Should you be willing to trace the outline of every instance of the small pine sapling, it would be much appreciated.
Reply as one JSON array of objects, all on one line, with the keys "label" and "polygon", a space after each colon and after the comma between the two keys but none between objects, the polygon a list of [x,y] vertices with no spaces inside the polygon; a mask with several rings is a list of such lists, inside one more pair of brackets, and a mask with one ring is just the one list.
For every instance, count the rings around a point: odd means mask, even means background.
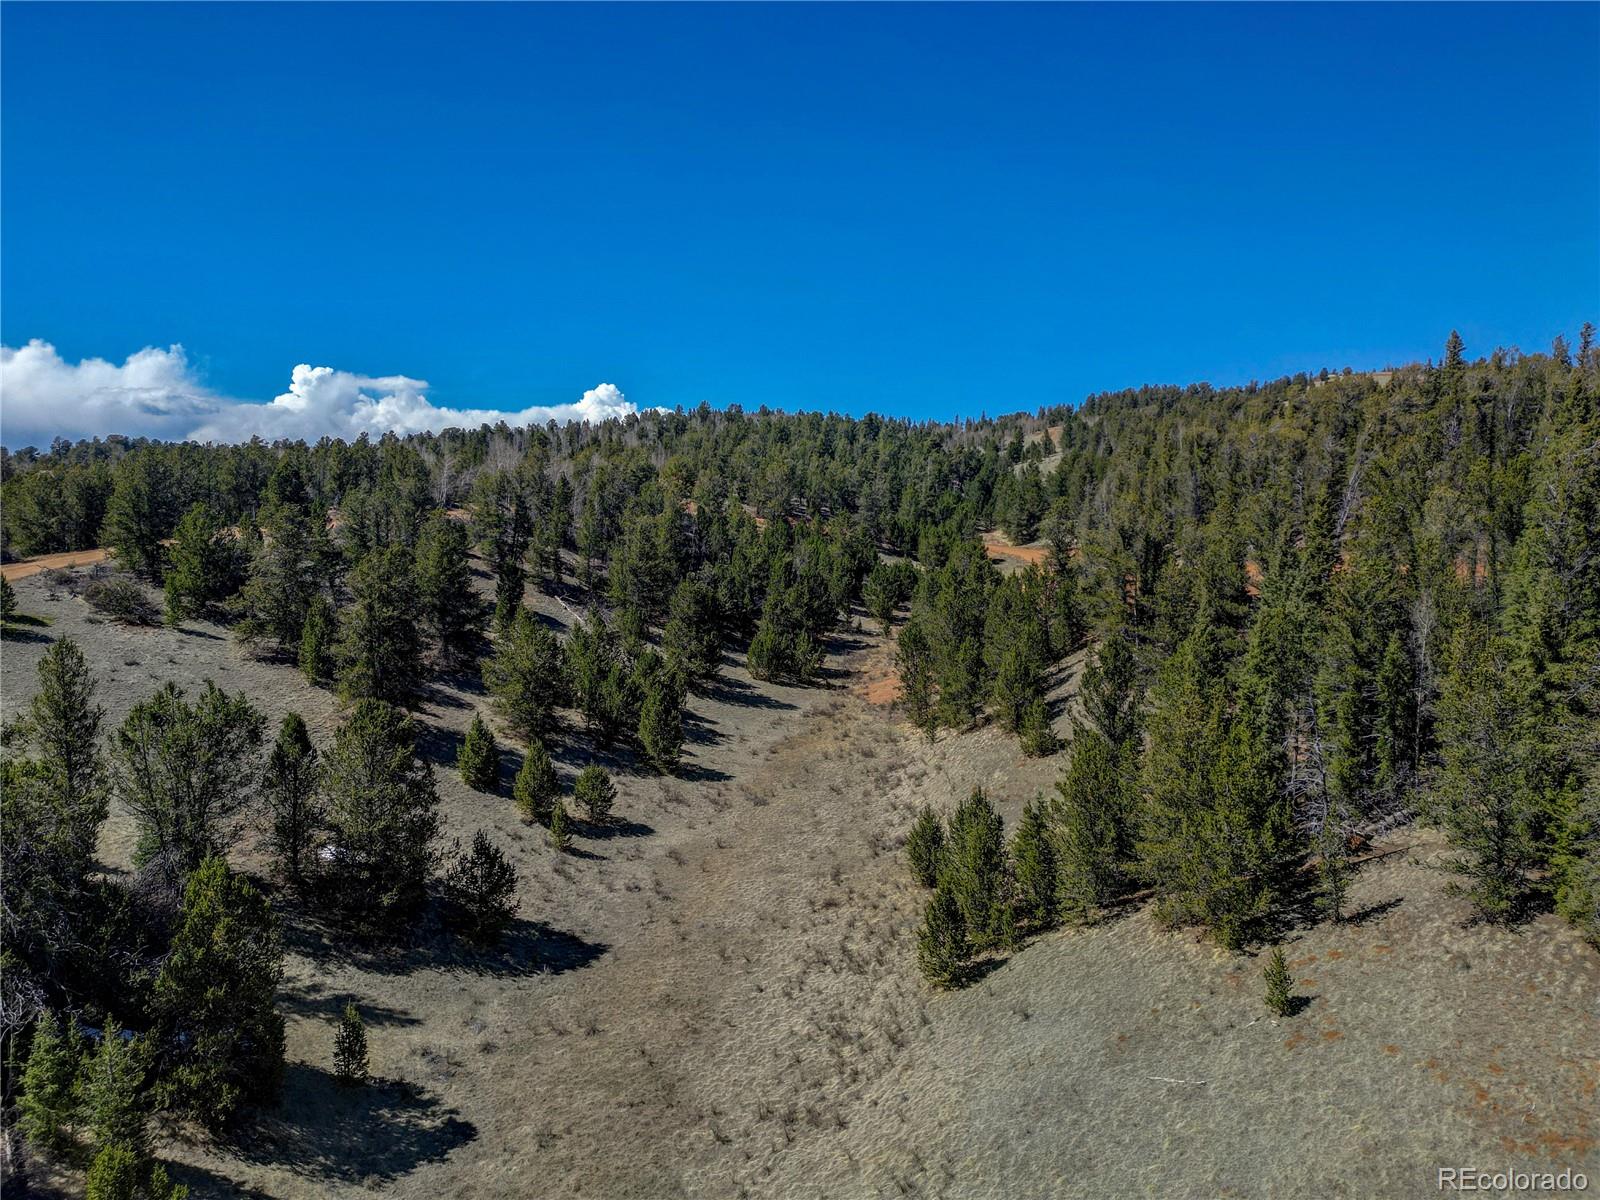
[{"label": "small pine sapling", "polygon": [[334,1058],[335,1078],[342,1087],[357,1087],[366,1084],[369,1077],[368,1047],[364,1022],[355,1004],[346,1002],[335,1031]]},{"label": "small pine sapling", "polygon": [[1272,1012],[1280,1016],[1290,1016],[1295,1008],[1295,999],[1292,994],[1293,980],[1290,974],[1282,947],[1276,946],[1269,957],[1264,971],[1265,989],[1265,1003]]}]

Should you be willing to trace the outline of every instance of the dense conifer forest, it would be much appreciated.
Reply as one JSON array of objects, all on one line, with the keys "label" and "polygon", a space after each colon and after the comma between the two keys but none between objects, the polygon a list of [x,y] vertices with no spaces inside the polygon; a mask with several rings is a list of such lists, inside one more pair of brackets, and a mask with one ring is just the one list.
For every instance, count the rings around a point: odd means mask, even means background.
[{"label": "dense conifer forest", "polygon": [[[174,1194],[150,1150],[150,1119],[161,1113],[222,1133],[275,1095],[283,1064],[282,933],[270,893],[310,896],[351,940],[399,939],[430,903],[464,942],[494,943],[513,916],[517,867],[489,837],[442,846],[434,781],[410,710],[438,676],[476,675],[519,763],[509,796],[554,848],[610,819],[616,788],[596,765],[564,795],[550,754],[576,727],[669,775],[681,768],[686,699],[715,684],[731,651],[759,678],[820,685],[829,640],[857,619],[893,634],[902,714],[933,740],[996,724],[1029,756],[1059,756],[1059,782],[1009,832],[981,790],[945,818],[927,809],[908,833],[907,870],[928,891],[918,964],[935,986],[959,986],[1034,932],[1148,901],[1166,925],[1200,929],[1225,950],[1272,947],[1290,910],[1342,922],[1351,863],[1369,838],[1412,821],[1438,827],[1449,840],[1454,885],[1479,920],[1514,926],[1550,908],[1600,942],[1600,351],[1587,324],[1574,346],[1473,357],[1453,333],[1437,362],[1375,373],[1305,374],[1242,387],[1144,387],[1028,414],[947,424],[732,409],[648,413],[598,426],[494,427],[349,443],[169,444],[114,438],[7,452],[1,462],[6,559],[109,546],[119,570],[87,597],[112,620],[221,621],[248,653],[289,663],[344,701],[338,735],[319,746],[293,713],[275,730],[243,691],[159,689],[110,728],[95,697],[95,665],[67,638],[45,653],[31,706],[4,716],[4,1107],[33,1154],[87,1165],[90,1195]],[[124,876],[98,868],[95,837],[114,800],[138,820],[137,870]],[[457,768],[470,788],[494,792],[500,747],[481,717],[461,745]],[[235,871],[228,855],[245,823],[263,830],[276,861],[270,880]],[[359,1013],[348,1008],[339,1031],[340,1080],[362,1087],[368,1053]],[[1061,739],[1048,681],[1074,655],[1088,663]],[[524,602],[530,588],[556,599],[575,619],[562,637]],[[1040,560],[1001,571],[994,533]],[[1292,1004],[1275,955],[1266,982],[1275,1012]]]}]

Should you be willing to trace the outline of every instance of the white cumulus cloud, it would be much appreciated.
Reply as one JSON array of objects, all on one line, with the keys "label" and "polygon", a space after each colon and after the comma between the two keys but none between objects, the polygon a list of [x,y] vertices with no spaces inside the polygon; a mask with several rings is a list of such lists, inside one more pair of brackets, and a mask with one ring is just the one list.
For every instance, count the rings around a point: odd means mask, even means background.
[{"label": "white cumulus cloud", "polygon": [[47,445],[54,436],[83,437],[116,433],[219,442],[242,442],[253,436],[314,440],[325,435],[351,440],[364,432],[375,437],[389,431],[404,434],[505,422],[512,426],[581,420],[596,422],[637,412],[618,387],[604,382],[570,403],[514,411],[438,406],[428,398],[429,383],[402,375],[371,377],[323,366],[298,365],[292,370],[289,390],[264,403],[236,400],[214,392],[198,381],[181,347],[140,350],[119,366],[99,358],[68,364],[49,343],[36,339],[20,349],[0,347],[0,437],[7,446]]},{"label": "white cumulus cloud", "polygon": [[21,348],[0,347],[0,436],[6,446],[46,445],[56,436],[76,438],[115,433],[181,438],[230,402],[197,383],[182,347],[176,344],[165,350],[149,347],[129,356],[121,366],[99,358],[87,358],[74,365],[62,359],[52,344],[34,338]]}]

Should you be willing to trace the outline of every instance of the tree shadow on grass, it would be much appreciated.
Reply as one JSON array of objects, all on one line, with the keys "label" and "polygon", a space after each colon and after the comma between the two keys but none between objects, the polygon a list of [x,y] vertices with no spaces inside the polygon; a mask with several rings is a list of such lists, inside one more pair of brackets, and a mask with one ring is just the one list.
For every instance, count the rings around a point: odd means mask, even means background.
[{"label": "tree shadow on grass", "polygon": [[726,782],[731,780],[732,776],[719,769],[692,762],[680,763],[673,773],[676,778],[689,782],[699,783]]},{"label": "tree shadow on grass", "polygon": [[1404,903],[1404,897],[1397,896],[1387,900],[1368,905],[1345,916],[1345,923],[1357,926],[1362,926],[1375,922],[1388,913]]},{"label": "tree shadow on grass", "polygon": [[235,1139],[232,1148],[245,1161],[280,1166],[307,1178],[348,1182],[390,1183],[428,1162],[438,1162],[477,1137],[477,1128],[425,1089],[409,1082],[379,1080],[363,1087],[341,1087],[329,1072],[306,1063],[287,1063],[280,1105]]},{"label": "tree shadow on grass", "polygon": [[715,745],[728,741],[727,736],[717,728],[717,723],[685,708],[682,712],[682,725],[686,742],[698,745]]},{"label": "tree shadow on grass", "polygon": [[8,622],[0,626],[0,638],[7,642],[30,643],[42,643],[47,644],[55,640],[52,637],[34,628],[20,627],[16,624]]},{"label": "tree shadow on grass", "polygon": [[594,942],[544,923],[515,917],[498,945],[477,946],[444,925],[437,906],[432,906],[407,940],[387,943],[360,939],[345,930],[307,913],[285,926],[285,943],[295,952],[319,964],[343,963],[379,975],[403,975],[425,970],[488,976],[513,977],[561,973],[594,963],[611,948],[606,943]]},{"label": "tree shadow on grass", "polygon": [[294,986],[279,995],[279,1004],[286,1013],[297,1016],[326,1019],[330,1025],[340,1017],[347,1003],[355,1003],[365,1024],[372,1027],[400,1027],[421,1025],[422,1020],[405,1011],[374,1002],[354,993],[327,989],[320,981],[313,980],[302,985]]},{"label": "tree shadow on grass", "polygon": [[762,708],[780,710],[794,710],[796,705],[769,695],[735,678],[724,676],[705,686],[703,693],[708,699],[732,706]]},{"label": "tree shadow on grass", "polygon": [[189,1200],[272,1200],[271,1194],[215,1171],[194,1165],[168,1162],[164,1164],[172,1183],[188,1188]]},{"label": "tree shadow on grass", "polygon": [[581,832],[586,839],[598,841],[607,841],[620,838],[632,838],[652,835],[656,832],[652,826],[639,821],[614,819],[601,823],[596,823],[585,820],[581,822],[582,827]]}]

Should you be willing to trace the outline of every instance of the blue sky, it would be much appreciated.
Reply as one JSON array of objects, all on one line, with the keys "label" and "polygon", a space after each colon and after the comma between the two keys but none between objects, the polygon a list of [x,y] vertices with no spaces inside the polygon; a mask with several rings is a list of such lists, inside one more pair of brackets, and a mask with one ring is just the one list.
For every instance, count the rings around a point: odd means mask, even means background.
[{"label": "blue sky", "polygon": [[1600,6],[782,6],[6,5],[3,9],[0,339],[10,352],[42,338],[58,361],[6,366],[11,445],[38,379],[43,412],[67,406],[79,362],[181,344],[187,357],[155,363],[150,389],[190,386],[197,408],[151,419],[168,432],[219,397],[263,402],[288,391],[294,365],[325,366],[380,417],[385,397],[469,410],[569,405],[605,381],[639,405],[745,404],[936,417],[1029,409],[1145,382],[1236,382],[1322,366],[1377,366],[1436,354],[1453,326],[1476,353],[1501,343],[1536,350],[1600,312]]}]

